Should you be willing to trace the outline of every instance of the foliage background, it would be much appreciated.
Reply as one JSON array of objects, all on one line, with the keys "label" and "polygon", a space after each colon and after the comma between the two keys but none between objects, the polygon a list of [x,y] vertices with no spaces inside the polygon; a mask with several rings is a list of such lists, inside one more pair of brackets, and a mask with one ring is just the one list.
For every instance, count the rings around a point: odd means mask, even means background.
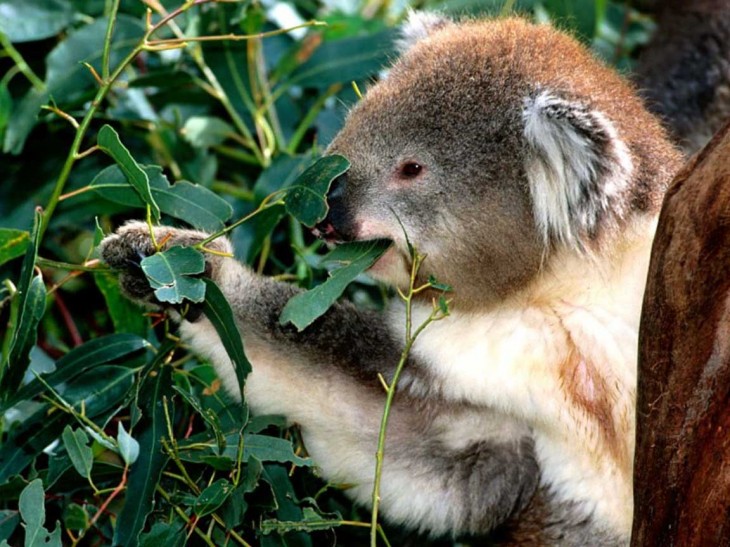
[{"label": "foliage background", "polygon": [[[120,297],[114,277],[94,260],[97,241],[126,219],[145,217],[145,205],[114,171],[112,158],[99,151],[73,156],[95,146],[100,128],[108,123],[164,194],[168,183],[194,182],[191,198],[182,208],[166,207],[163,222],[215,228],[253,212],[270,193],[289,186],[331,140],[357,96],[353,83],[364,92],[392,60],[395,29],[409,7],[437,9],[456,15],[498,15],[518,11],[538,21],[551,21],[576,34],[609,63],[626,71],[653,28],[651,19],[623,2],[571,0],[427,0],[410,6],[403,0],[190,1],[122,0],[115,14],[116,0],[0,0],[0,284],[0,540],[8,544],[135,545],[359,545],[367,542],[368,513],[349,505],[340,485],[325,485],[307,458],[296,431],[275,417],[253,419],[227,400],[211,368],[181,347],[168,320],[145,312]],[[260,271],[311,288],[327,276],[319,258],[322,247],[280,205],[269,208],[232,232],[237,257]],[[114,33],[108,38],[111,73],[142,40],[148,7],[153,25],[177,9],[182,12],[153,36],[158,40],[232,34],[240,36],[274,31],[265,39],[163,42],[142,50],[120,73],[102,101],[94,99],[107,75],[102,64],[109,17],[114,19]],[[347,297],[365,306],[381,307],[385,290],[362,278],[347,290]],[[401,530],[385,528],[384,535],[394,545],[426,542]],[[328,23],[280,33],[276,31],[315,20]],[[220,212],[209,219],[199,209]]]}]

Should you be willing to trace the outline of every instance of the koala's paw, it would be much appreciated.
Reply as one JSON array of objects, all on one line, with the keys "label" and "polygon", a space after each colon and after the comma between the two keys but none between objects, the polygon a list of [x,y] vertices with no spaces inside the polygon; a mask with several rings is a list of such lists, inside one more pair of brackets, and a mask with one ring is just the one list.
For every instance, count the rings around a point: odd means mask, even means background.
[{"label": "koala's paw", "polygon": [[[157,304],[140,264],[143,259],[155,253],[155,249],[151,239],[148,226],[144,222],[134,221],[122,226],[113,234],[105,238],[99,246],[101,260],[112,268],[120,272],[119,281],[122,291],[130,298],[150,304]],[[198,231],[178,229],[164,226],[154,227],[155,239],[163,250],[175,246],[193,246],[206,238],[207,234]],[[219,238],[206,246],[219,253],[230,254],[231,249],[227,239]],[[217,263],[223,257],[206,254],[206,275],[210,276],[217,268]]]}]

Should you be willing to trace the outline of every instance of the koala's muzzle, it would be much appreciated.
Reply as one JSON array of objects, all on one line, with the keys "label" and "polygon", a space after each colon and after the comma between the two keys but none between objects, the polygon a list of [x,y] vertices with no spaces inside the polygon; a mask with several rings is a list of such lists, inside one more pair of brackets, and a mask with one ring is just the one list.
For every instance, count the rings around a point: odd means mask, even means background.
[{"label": "koala's muzzle", "polygon": [[346,173],[339,176],[333,181],[326,198],[329,206],[328,212],[325,218],[312,229],[313,234],[323,239],[328,242],[333,243],[348,241],[354,239],[354,235],[351,222],[350,216],[345,203],[347,175]]}]

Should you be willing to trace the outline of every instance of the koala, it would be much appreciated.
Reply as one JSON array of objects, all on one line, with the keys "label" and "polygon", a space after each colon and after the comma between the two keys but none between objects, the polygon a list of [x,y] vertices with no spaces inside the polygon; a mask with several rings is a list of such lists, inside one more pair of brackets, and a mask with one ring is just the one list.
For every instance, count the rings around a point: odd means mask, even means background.
[{"label": "koala", "polygon": [[[425,256],[418,283],[432,275],[453,287],[450,317],[430,325],[414,343],[400,381],[389,424],[381,488],[381,513],[391,522],[432,536],[483,537],[504,545],[627,545],[631,531],[636,369],[639,316],[653,233],[663,193],[681,160],[658,121],[647,112],[631,86],[566,34],[516,18],[455,22],[430,14],[412,16],[403,33],[400,56],[384,79],[373,85],[351,112],[326,153],[346,155],[352,167],[334,182],[328,197],[329,214],[316,231],[331,243],[387,237],[394,245],[370,268],[370,275],[393,287],[408,288],[410,265],[409,241]],[[391,379],[405,343],[404,306],[395,300],[383,314],[360,309],[348,302],[338,303],[302,332],[278,322],[283,306],[300,289],[256,274],[249,267],[217,253],[208,255],[206,273],[220,286],[233,308],[253,371],[245,384],[245,398],[254,414],[281,414],[300,426],[307,450],[329,482],[353,484],[346,493],[364,506],[370,503],[377,436],[385,395],[377,374]],[[120,286],[129,297],[152,303],[152,293],[135,262],[153,252],[146,224],[132,221],[101,242],[101,257],[120,272]],[[201,357],[211,360],[231,394],[241,393],[230,361],[211,323],[203,316],[181,320],[180,335]],[[191,245],[204,239],[204,233],[158,226],[155,236],[168,245]],[[413,303],[413,322],[419,325],[432,311],[431,295],[423,293]],[[233,252],[229,242],[220,238],[212,244],[217,251]]]}]

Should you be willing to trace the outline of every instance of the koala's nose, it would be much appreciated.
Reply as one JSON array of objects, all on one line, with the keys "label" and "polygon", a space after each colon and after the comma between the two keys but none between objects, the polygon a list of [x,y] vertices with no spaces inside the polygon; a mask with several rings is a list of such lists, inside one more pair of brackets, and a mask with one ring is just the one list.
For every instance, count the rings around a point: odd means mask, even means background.
[{"label": "koala's nose", "polygon": [[327,201],[329,208],[327,216],[313,228],[312,232],[318,237],[330,242],[340,242],[350,239],[347,235],[347,212],[344,201],[347,177],[346,174],[342,174],[333,181],[327,196]]}]

